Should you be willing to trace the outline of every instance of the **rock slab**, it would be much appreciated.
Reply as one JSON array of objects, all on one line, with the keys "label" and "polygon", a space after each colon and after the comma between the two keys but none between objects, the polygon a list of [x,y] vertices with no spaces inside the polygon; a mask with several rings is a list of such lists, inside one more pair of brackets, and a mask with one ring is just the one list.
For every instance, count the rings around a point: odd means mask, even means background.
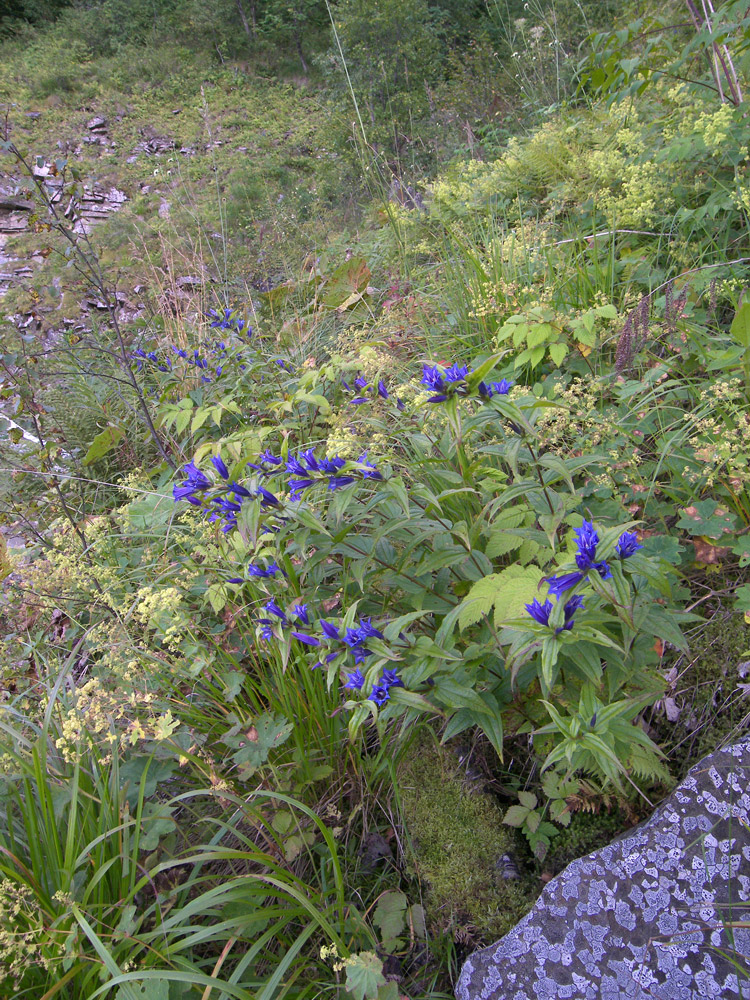
[{"label": "rock slab", "polygon": [[572,863],[546,886],[533,909],[511,932],[495,944],[473,954],[464,965],[456,987],[457,1000],[725,1000],[731,997],[750,998],[750,741],[713,753],[697,765],[645,823],[606,847]]}]

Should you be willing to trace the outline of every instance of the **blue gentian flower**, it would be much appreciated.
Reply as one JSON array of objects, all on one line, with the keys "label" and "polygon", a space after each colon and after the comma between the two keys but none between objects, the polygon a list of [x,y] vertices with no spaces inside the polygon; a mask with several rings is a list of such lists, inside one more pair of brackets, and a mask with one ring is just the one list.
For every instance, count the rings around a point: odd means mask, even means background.
[{"label": "blue gentian flower", "polygon": [[308,613],[308,605],[300,603],[293,606],[292,610],[299,619],[306,625],[310,625],[310,619]]},{"label": "blue gentian flower", "polygon": [[368,454],[366,450],[357,460],[357,462],[365,466],[368,471],[363,472],[363,477],[373,479],[382,480],[382,475],[377,470],[376,466],[367,460]]},{"label": "blue gentian flower", "polygon": [[286,470],[291,473],[303,476],[307,475],[309,470],[305,468],[297,457],[293,456],[289,456],[286,462]]},{"label": "blue gentian flower", "polygon": [[385,685],[389,688],[394,687],[403,687],[403,681],[399,678],[395,669],[387,669],[382,672],[381,684]]},{"label": "blue gentian flower", "polygon": [[260,499],[262,507],[273,506],[279,506],[280,502],[275,495],[260,485],[256,491],[256,496]]},{"label": "blue gentian flower", "polygon": [[468,372],[468,366],[455,363],[444,371],[444,375],[445,381],[449,383],[456,383],[464,380]]},{"label": "blue gentian flower", "polygon": [[542,605],[536,597],[532,602],[525,605],[526,610],[531,617],[539,624],[547,626],[549,622],[549,617],[554,607],[553,603],[548,598]]},{"label": "blue gentian flower", "polygon": [[365,396],[361,396],[355,398],[350,401],[350,405],[358,406],[363,404],[369,402],[369,398]]},{"label": "blue gentian flower", "polygon": [[619,539],[615,549],[616,553],[621,559],[625,559],[631,557],[635,552],[643,547],[638,541],[636,532],[624,532]]},{"label": "blue gentian flower", "polygon": [[358,388],[363,390],[368,387],[368,383],[366,379],[361,376],[357,376],[354,381],[354,385]]},{"label": "blue gentian flower", "polygon": [[443,376],[443,370],[437,365],[431,366],[423,363],[423,374],[421,383],[427,386],[432,392],[440,393],[445,388],[445,384]]},{"label": "blue gentian flower", "polygon": [[176,502],[182,500],[186,500],[194,505],[201,506],[201,501],[195,497],[195,493],[201,492],[209,488],[212,484],[206,475],[198,469],[194,462],[186,464],[182,470],[182,474],[186,477],[184,483],[173,485],[173,498]]},{"label": "blue gentian flower", "polygon": [[596,562],[596,548],[600,539],[592,523],[584,520],[581,527],[575,531],[577,549],[576,562],[580,570],[584,572],[594,569],[598,572],[602,579],[607,579],[611,577],[611,572],[605,561]]},{"label": "blue gentian flower", "polygon": [[335,626],[325,620],[321,619],[320,624],[323,631],[326,636],[332,639],[339,640],[339,629]]},{"label": "blue gentian flower", "polygon": [[275,561],[272,561],[266,569],[252,564],[248,565],[247,572],[248,572],[248,576],[258,578],[270,578],[279,573],[285,576],[284,572]]},{"label": "blue gentian flower", "polygon": [[287,617],[283,610],[273,600],[269,600],[264,607],[270,613],[278,617],[284,624],[288,623]]},{"label": "blue gentian flower", "polygon": [[212,457],[211,461],[221,477],[225,480],[228,480],[229,476],[229,472],[227,467],[219,455]]},{"label": "blue gentian flower", "polygon": [[382,684],[378,684],[373,687],[369,696],[369,700],[373,701],[379,707],[385,704],[385,702],[389,700],[390,696],[388,687]]},{"label": "blue gentian flower", "polygon": [[274,455],[271,451],[267,449],[262,453],[259,457],[262,462],[277,466],[282,463],[282,459]]},{"label": "blue gentian flower", "polygon": [[577,549],[576,562],[580,569],[585,571],[591,567],[595,560],[596,550],[599,540],[599,536],[594,527],[592,522],[584,520],[581,527],[575,531]]},{"label": "blue gentian flower", "polygon": [[291,635],[305,644],[316,647],[320,645],[320,640],[305,633],[295,631],[291,631]]},{"label": "blue gentian flower", "polygon": [[566,591],[578,585],[584,578],[585,574],[576,572],[569,573],[550,577],[545,580],[548,586],[548,593],[553,596],[559,599]]},{"label": "blue gentian flower", "polygon": [[495,395],[507,395],[515,383],[506,379],[503,379],[498,382],[493,382],[489,383],[481,382],[478,387],[479,395],[487,399],[491,398]]},{"label": "blue gentian flower", "polygon": [[[543,605],[539,603],[538,599],[534,599],[530,604],[524,605],[528,613],[537,623],[549,627],[549,619],[554,606],[548,598]],[[564,605],[564,624],[555,630],[556,634],[566,630],[572,630],[574,623],[573,619],[576,611],[583,607],[583,597],[577,595]]]},{"label": "blue gentian flower", "polygon": [[359,631],[363,637],[374,637],[382,640],[384,637],[382,633],[371,624],[371,619],[360,619],[359,626]]},{"label": "blue gentian flower", "polygon": [[[303,459],[308,470],[313,471],[319,471],[320,467],[319,463],[314,454],[314,449],[311,448],[301,453],[301,458]],[[297,472],[300,470],[289,470]],[[302,469],[304,475],[306,470]]]},{"label": "blue gentian flower", "polygon": [[377,388],[377,394],[382,398],[387,400],[389,398],[389,394],[383,380],[379,380]]},{"label": "blue gentian flower", "polygon": [[291,479],[288,481],[288,485],[291,491],[290,495],[293,500],[298,500],[301,496],[301,492],[308,488],[314,484],[314,480],[309,478],[302,479]]},{"label": "blue gentian flower", "polygon": [[359,668],[354,671],[346,674],[346,682],[343,686],[344,689],[355,691],[360,691],[364,685],[365,679]]},{"label": "blue gentian flower", "polygon": [[350,648],[354,648],[355,646],[359,645],[364,641],[365,637],[359,628],[347,628],[342,639]]},{"label": "blue gentian flower", "polygon": [[348,476],[331,476],[328,480],[328,488],[331,492],[349,485],[356,481],[354,477]]},{"label": "blue gentian flower", "polygon": [[321,459],[319,464],[321,471],[327,474],[334,474],[344,467],[345,463],[345,460],[338,456],[333,456],[335,457]]}]

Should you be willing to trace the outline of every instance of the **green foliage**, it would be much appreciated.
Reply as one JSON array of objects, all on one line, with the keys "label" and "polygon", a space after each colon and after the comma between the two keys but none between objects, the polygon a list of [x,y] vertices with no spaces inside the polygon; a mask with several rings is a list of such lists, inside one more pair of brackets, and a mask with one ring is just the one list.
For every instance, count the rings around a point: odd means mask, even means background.
[{"label": "green foliage", "polygon": [[[82,178],[112,172],[129,203],[96,231],[119,289],[153,274],[160,285],[125,335],[126,365],[111,363],[118,340],[105,327],[53,336],[9,332],[3,347],[3,458],[16,471],[0,487],[6,523],[36,539],[24,560],[2,557],[20,584],[3,642],[0,925],[20,916],[24,944],[37,950],[9,965],[8,988],[71,998],[109,991],[120,1000],[226,995],[305,998],[336,988],[359,1000],[393,1000],[412,989],[387,980],[384,955],[421,957],[431,929],[503,934],[530,906],[538,889],[527,853],[519,878],[500,878],[501,859],[525,846],[553,868],[636,818],[635,790],[657,793],[671,780],[661,748],[690,746],[676,762],[729,734],[747,687],[717,662],[685,663],[685,631],[699,649],[702,625],[682,607],[749,610],[748,309],[740,271],[748,254],[745,106],[714,100],[706,61],[712,43],[728,46],[744,87],[745,13],[735,3],[713,35],[665,32],[660,19],[598,37],[595,56],[581,66],[582,99],[523,136],[504,142],[523,113],[561,105],[575,84],[576,43],[611,14],[610,4],[338,3],[328,39],[325,4],[111,0],[73,5],[50,31],[23,28],[3,49],[0,86],[24,107],[69,102],[70,117],[13,118],[13,138],[35,151],[59,141],[76,150],[76,177],[62,158],[54,168],[80,195]],[[10,239],[10,252],[34,258],[36,272],[5,299],[9,313],[39,316],[44,335],[91,293],[56,252],[43,222]],[[351,210],[371,175],[425,170],[463,129],[472,158],[447,164],[425,195],[426,209]],[[394,864],[367,873],[355,843],[400,809],[405,830],[383,827],[383,843],[411,842],[408,871]],[[440,745],[464,733],[500,782],[503,813]],[[89,115],[105,113],[112,145],[79,144]],[[175,142],[175,154],[144,153],[143,122]],[[742,618],[721,658],[743,663]],[[72,652],[63,678],[46,658],[50,645]],[[267,78],[296,62],[294,87]],[[166,445],[160,459],[141,402]],[[410,743],[418,718],[429,719],[422,742]],[[693,708],[675,679],[691,676]],[[174,505],[193,474],[191,502]]]}]

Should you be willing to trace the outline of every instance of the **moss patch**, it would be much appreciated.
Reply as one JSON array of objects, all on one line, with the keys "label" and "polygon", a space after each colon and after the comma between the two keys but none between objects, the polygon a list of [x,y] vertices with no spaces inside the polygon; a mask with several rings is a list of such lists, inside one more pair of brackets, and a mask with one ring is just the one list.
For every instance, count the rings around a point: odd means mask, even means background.
[{"label": "moss patch", "polygon": [[527,852],[515,831],[502,824],[502,811],[492,796],[467,783],[459,764],[450,751],[436,745],[429,733],[421,736],[398,774],[403,815],[411,846],[409,865],[425,887],[425,903],[429,924],[436,930],[451,931],[475,944],[488,943],[507,933],[532,906],[543,885],[536,873],[524,871],[520,862],[521,877],[515,880],[503,878],[501,857],[505,854],[523,858]]}]

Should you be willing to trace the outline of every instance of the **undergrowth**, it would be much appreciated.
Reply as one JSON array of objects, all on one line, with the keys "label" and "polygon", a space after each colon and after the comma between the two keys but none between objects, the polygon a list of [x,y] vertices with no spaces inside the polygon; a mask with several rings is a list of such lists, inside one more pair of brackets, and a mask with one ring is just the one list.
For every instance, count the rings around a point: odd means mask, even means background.
[{"label": "undergrowth", "polygon": [[[334,4],[331,36],[321,3],[259,5],[255,24],[224,4],[209,24],[199,4],[185,4],[181,25],[132,10],[133,38],[122,39],[107,0],[95,25],[84,7],[70,7],[52,27],[21,25],[3,45],[3,216],[15,221],[0,247],[12,277],[3,304],[1,459],[3,621],[0,729],[0,974],[15,996],[168,1000],[203,997],[305,998],[341,991],[358,1000],[443,995],[465,951],[511,929],[554,873],[642,819],[702,755],[746,733],[750,473],[747,456],[750,332],[747,158],[743,65],[750,28],[738,3],[723,7],[736,82],[690,55],[711,42],[688,29],[668,36],[659,10],[606,35],[609,5],[534,4],[473,14],[452,4],[369,5],[361,0]],[[115,187],[126,196],[104,221],[83,225],[92,194]],[[398,24],[399,48],[375,67],[365,40]]]}]

